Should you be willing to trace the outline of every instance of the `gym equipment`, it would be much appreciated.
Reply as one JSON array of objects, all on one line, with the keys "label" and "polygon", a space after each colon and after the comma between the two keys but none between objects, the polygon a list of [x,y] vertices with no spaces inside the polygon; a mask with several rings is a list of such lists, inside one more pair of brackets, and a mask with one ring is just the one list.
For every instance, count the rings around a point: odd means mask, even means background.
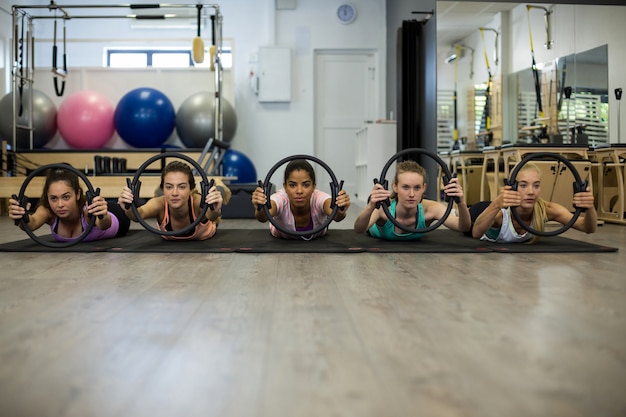
[{"label": "gym equipment", "polygon": [[25,88],[22,93],[22,98],[27,111],[23,111],[21,115],[15,116],[13,110],[13,93],[6,94],[0,101],[0,137],[11,143],[10,140],[13,136],[13,128],[16,127],[16,149],[31,149],[30,123],[32,114],[32,149],[43,148],[57,133],[57,108],[49,97],[42,92],[36,89],[32,89],[32,112],[30,107],[31,99],[31,88]]},{"label": "gym equipment", "polygon": [[169,98],[159,90],[148,87],[141,87],[131,90],[122,97],[115,108],[114,119],[115,128],[122,139],[130,145],[139,148],[156,148],[163,144],[169,137],[173,131],[175,124],[175,110]]},{"label": "gym equipment", "polygon": [[[193,8],[201,12],[196,4],[100,4],[67,5],[59,6],[52,0],[47,5],[13,5],[12,10],[13,38],[10,61],[16,63],[15,70],[11,71],[12,79],[12,91],[20,93],[14,97],[14,108],[19,109],[17,113],[20,117],[24,109],[22,97],[22,91],[25,87],[32,87],[35,81],[34,72],[34,61],[33,22],[37,19],[63,19],[64,25],[66,20],[75,19],[99,20],[103,19],[156,20],[189,18],[187,14],[176,9]],[[214,13],[211,17],[213,29],[212,65],[211,69],[214,73],[215,88],[214,97],[215,112],[214,119],[218,120],[213,137],[217,140],[222,140],[222,86],[223,78],[221,60],[223,41],[222,31],[223,17],[218,4],[203,4],[203,7],[212,8]],[[127,137],[141,146],[152,147],[156,141],[147,143],[142,138],[149,140],[153,138],[150,131],[146,132],[142,125],[138,130],[144,129],[142,135],[138,134]],[[53,71],[57,76],[61,76],[67,71],[65,63],[66,59],[65,50],[63,56],[64,62],[63,69],[56,68],[56,48],[53,47]],[[98,8],[102,13],[93,14],[85,13],[85,9],[93,10]],[[17,149],[15,135],[11,134],[6,137],[11,138],[13,147]],[[151,14],[138,12],[153,10],[157,13]],[[56,30],[55,32],[53,46],[56,46]],[[76,14],[71,13],[75,10],[83,11]],[[64,47],[65,45],[65,29],[64,31]],[[32,127],[28,133],[32,134]],[[130,13],[125,9],[130,9]]]},{"label": "gym equipment", "polygon": [[213,71],[215,70],[216,47],[216,17],[215,15],[211,15],[212,36],[211,40],[213,41],[209,50],[210,54],[210,70]]},{"label": "gym equipment", "polygon": [[[281,160],[274,165],[267,174],[264,182],[258,181],[258,185],[262,188],[267,198],[266,204],[256,208],[258,210],[263,209],[269,222],[276,227],[277,230],[289,236],[306,238],[316,234],[326,229],[333,220],[339,208],[336,204],[336,198],[344,182],[339,183],[334,173],[328,165],[318,158],[307,155],[292,155]],[[322,224],[312,230],[302,231],[289,230],[280,225],[270,214],[271,202],[270,197],[273,186],[271,179],[276,170],[284,164],[297,159],[305,159],[316,163],[324,168],[331,178],[330,189],[331,187],[331,204],[332,212]]]},{"label": "gym equipment", "polygon": [[566,123],[567,139],[567,143],[570,144],[574,143],[574,135],[570,136],[570,130],[569,126],[570,118],[570,102],[572,90],[572,86],[566,86],[563,90],[565,97],[567,100],[567,110]]},{"label": "gym equipment", "polygon": [[115,129],[113,121],[114,110],[108,99],[98,92],[87,90],[83,90],[70,95],[60,105],[57,116],[58,129],[65,142],[73,148],[88,149],[98,149],[103,147],[113,136]]},{"label": "gym equipment", "polygon": [[[549,158],[554,159],[561,162],[567,166],[574,176],[575,180],[573,184],[574,189],[574,193],[582,192],[586,190],[587,186],[587,181],[583,180],[574,165],[565,157],[559,154],[548,152],[539,152],[526,155],[514,168],[508,180],[505,179],[505,184],[511,186],[513,190],[517,190],[518,184],[516,180],[516,176],[525,164],[533,160]],[[555,236],[564,232],[570,228],[575,223],[583,209],[576,207],[573,217],[569,222],[558,229],[550,232],[536,230],[523,222],[515,206],[511,206],[511,212],[516,221],[528,232],[534,235],[547,237],[551,236]]]},{"label": "gym equipment", "polygon": [[242,152],[231,149],[227,149],[224,153],[224,156],[222,160],[222,175],[227,177],[230,176],[237,177],[236,180],[231,181],[231,183],[254,183],[257,179],[257,174],[254,165],[250,159],[244,154]]},{"label": "gym equipment", "polygon": [[[453,177],[446,163],[435,153],[422,148],[408,148],[398,152],[390,158],[383,168],[379,179],[374,179],[375,183],[380,183],[384,188],[388,190],[388,182],[386,179],[387,172],[392,164],[401,157],[408,154],[419,154],[428,156],[436,162],[442,169],[444,186],[448,184]],[[451,212],[454,204],[457,199],[445,198],[448,204],[445,212],[441,219],[427,227],[422,229],[410,228],[398,222],[391,214],[389,210],[390,200],[384,201],[381,205],[387,217],[395,226],[408,233],[426,233],[436,229],[445,222]]]},{"label": "gym equipment", "polygon": [[[26,189],[33,178],[50,169],[62,169],[72,171],[83,181],[87,188],[86,195],[87,201],[87,205],[90,205],[94,197],[99,195],[101,189],[94,190],[92,185],[86,175],[80,171],[67,164],[49,164],[40,167],[31,172],[26,178],[19,191],[19,195],[13,195],[13,198],[19,202],[21,206],[25,208],[28,199],[25,195]],[[28,225],[28,214],[26,213],[22,219],[16,221],[16,225],[20,224],[24,230],[30,237],[34,241],[44,246],[52,248],[65,248],[76,244],[82,241],[91,231],[95,225],[96,220],[96,216],[90,216],[88,225],[80,235],[73,240],[65,242],[54,242],[43,239],[34,233]]]},{"label": "gym equipment", "polygon": [[496,66],[497,64],[497,46],[498,32],[493,29],[483,28],[481,26],[480,30],[487,73],[488,74],[487,87],[485,91],[485,102],[484,109],[481,122],[481,129],[487,132],[491,132],[491,90],[493,82],[493,77],[489,61],[484,35],[484,30],[493,30],[496,34]]},{"label": "gym equipment", "polygon": [[203,41],[201,37],[201,20],[202,10],[203,4],[196,4],[197,12],[197,36],[193,39],[192,47],[193,59],[195,63],[202,63],[204,60],[204,45]]},{"label": "gym equipment", "polygon": [[[146,160],[137,170],[132,181],[127,177],[127,185],[133,194],[133,202],[131,206],[134,215],[138,222],[147,230],[162,236],[181,236],[186,234],[197,226],[205,217],[207,210],[211,207],[204,202],[210,189],[214,184],[214,180],[209,181],[205,172],[193,159],[183,154],[172,152],[162,152]],[[196,219],[183,229],[170,231],[163,231],[148,224],[139,214],[137,205],[140,198],[140,191],[141,183],[140,178],[146,168],[154,162],[161,159],[165,160],[167,158],[178,158],[190,163],[201,176],[203,180],[200,182],[201,196],[201,212],[197,215]]]},{"label": "gym equipment", "polygon": [[541,83],[539,71],[536,62],[533,43],[532,36],[532,31],[530,17],[530,10],[532,7],[531,5],[527,5],[527,9],[528,25],[529,32],[530,48],[532,61],[531,68],[533,73],[535,89],[537,109],[539,114],[539,118],[543,119],[544,117],[541,92]]},{"label": "gym equipment", "polygon": [[451,54],[445,59],[445,63],[454,63],[454,81],[453,104],[453,115],[454,119],[453,140],[452,149],[459,149],[460,145],[459,143],[458,120],[458,103],[457,105],[458,97],[458,68],[459,60],[464,56],[465,50],[469,50],[471,54],[470,69],[470,79],[473,78],[474,56],[474,49],[470,47],[460,44],[456,44]]},{"label": "gym equipment", "polygon": [[[484,31],[490,31],[494,33],[495,35],[494,56],[494,65],[497,66],[499,65],[499,56],[498,49],[500,32],[495,29],[486,27],[480,27],[479,30],[481,33],[482,40],[484,45]],[[488,58],[485,59],[488,60]],[[485,51],[486,53],[486,48]]]},{"label": "gym equipment", "polygon": [[[203,148],[210,138],[216,138],[215,133],[216,129],[215,118],[215,94],[212,92],[198,92],[186,98],[179,108],[176,114],[176,131],[182,143],[189,148]],[[231,142],[235,134],[237,127],[237,117],[233,106],[225,99],[221,99],[223,116],[222,119],[223,124],[222,129],[222,141],[227,143]]]},{"label": "gym equipment", "polygon": [[615,96],[618,104],[617,109],[618,118],[617,116],[618,127],[618,144],[621,144],[621,117],[620,106],[622,94],[622,88],[616,88],[615,91]]},{"label": "gym equipment", "polygon": [[[59,69],[57,66],[57,19],[54,20],[54,29],[53,42],[52,57],[53,61],[52,66],[52,70],[53,74],[55,74],[53,78],[54,82],[54,87],[56,95],[60,97],[64,94],[65,86],[65,78],[67,74],[67,67],[66,44],[66,27],[65,23],[66,19],[64,15],[63,20],[63,68]],[[59,75],[62,79],[60,86],[59,84],[58,79]]]}]

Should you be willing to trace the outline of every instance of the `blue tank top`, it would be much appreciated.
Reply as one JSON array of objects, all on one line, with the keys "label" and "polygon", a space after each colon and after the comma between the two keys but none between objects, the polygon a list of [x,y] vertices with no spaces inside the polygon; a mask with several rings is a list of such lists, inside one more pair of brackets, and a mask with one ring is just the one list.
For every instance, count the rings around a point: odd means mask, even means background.
[{"label": "blue tank top", "polygon": [[[388,240],[418,240],[425,234],[421,233],[395,233],[395,226],[389,219],[381,228],[375,222],[368,230],[368,232],[371,236]],[[424,211],[421,203],[417,205],[416,224],[416,229],[422,229],[426,228],[426,224],[425,220]],[[389,209],[390,214],[395,218],[396,210],[397,200],[392,200]]]}]

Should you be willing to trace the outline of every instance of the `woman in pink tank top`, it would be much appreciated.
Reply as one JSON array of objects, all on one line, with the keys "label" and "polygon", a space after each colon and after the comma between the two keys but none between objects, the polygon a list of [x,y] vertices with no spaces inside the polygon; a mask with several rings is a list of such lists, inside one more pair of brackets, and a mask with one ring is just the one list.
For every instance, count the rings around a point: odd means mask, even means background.
[{"label": "woman in pink tank top", "polygon": [[[288,163],[285,169],[283,188],[270,196],[271,207],[269,212],[273,219],[289,230],[300,231],[314,230],[324,223],[333,210],[331,206],[332,197],[327,193],[316,189],[315,173],[311,164],[304,159],[295,159]],[[333,220],[338,222],[343,220],[350,205],[350,198],[344,189],[337,194],[336,203],[339,208]],[[267,203],[267,197],[261,187],[257,187],[252,195],[252,203],[256,208]],[[273,236],[283,238],[294,238],[279,231],[274,225],[270,223],[270,231]],[[256,210],[256,219],[263,223],[268,221],[264,210]],[[306,238],[311,239],[326,234],[327,228],[323,230]]]}]

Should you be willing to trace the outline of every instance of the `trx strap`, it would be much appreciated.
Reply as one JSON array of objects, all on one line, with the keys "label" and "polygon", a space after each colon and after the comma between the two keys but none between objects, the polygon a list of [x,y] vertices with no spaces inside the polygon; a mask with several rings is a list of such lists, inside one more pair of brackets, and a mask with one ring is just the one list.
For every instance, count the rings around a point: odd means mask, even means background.
[{"label": "trx strap", "polygon": [[490,100],[492,81],[492,74],[490,69],[490,65],[487,52],[484,35],[484,28],[480,28],[481,35],[483,46],[486,67],[488,75],[487,87],[485,93],[485,105],[483,115],[483,123],[480,124],[484,126],[486,131],[489,132],[491,127],[491,119],[490,110],[491,100]]},{"label": "trx strap", "polygon": [[461,45],[457,45],[455,53],[456,55],[454,73],[455,86],[454,91],[453,99],[454,119],[454,125],[453,140],[454,144],[458,144],[458,132],[457,111],[458,77],[458,62],[460,58]]},{"label": "trx strap", "polygon": [[[25,22],[24,24],[25,14],[22,14],[21,25],[21,34],[18,41],[19,47],[19,77],[20,79],[18,88],[19,96],[19,110],[18,115],[21,117],[23,114],[23,88],[25,84],[24,71],[24,53],[25,55],[24,46],[24,30]],[[17,34],[17,27],[16,29],[16,36]]]},{"label": "trx strap", "polygon": [[533,44],[532,35],[532,31],[530,17],[530,13],[531,5],[527,5],[527,9],[528,25],[529,33],[530,47],[532,59],[532,68],[535,86],[537,109],[539,113],[539,118],[543,119],[544,117],[541,94],[541,86],[539,76],[539,71],[536,63]]},{"label": "trx strap", "polygon": [[[56,95],[60,97],[64,94],[65,84],[65,77],[67,74],[66,45],[66,36],[65,17],[63,17],[63,68],[59,69],[57,66],[57,19],[54,20],[54,31],[53,46],[52,57],[53,61],[52,66],[52,71],[55,75],[54,76],[54,86]],[[63,79],[59,87],[58,81],[58,75]]]}]

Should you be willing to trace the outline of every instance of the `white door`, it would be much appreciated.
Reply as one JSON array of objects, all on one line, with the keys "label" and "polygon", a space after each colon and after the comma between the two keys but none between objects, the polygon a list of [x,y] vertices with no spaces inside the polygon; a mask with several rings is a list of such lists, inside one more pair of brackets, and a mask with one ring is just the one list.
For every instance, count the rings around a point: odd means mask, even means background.
[{"label": "white door", "polygon": [[[375,52],[342,50],[340,51],[317,51],[315,58],[315,155],[330,167],[339,181],[344,181],[343,188],[353,197],[356,190],[355,142],[356,133],[366,122],[375,119],[377,101]],[[327,190],[331,179],[323,168],[317,167],[316,172],[317,182],[321,190]]]}]

